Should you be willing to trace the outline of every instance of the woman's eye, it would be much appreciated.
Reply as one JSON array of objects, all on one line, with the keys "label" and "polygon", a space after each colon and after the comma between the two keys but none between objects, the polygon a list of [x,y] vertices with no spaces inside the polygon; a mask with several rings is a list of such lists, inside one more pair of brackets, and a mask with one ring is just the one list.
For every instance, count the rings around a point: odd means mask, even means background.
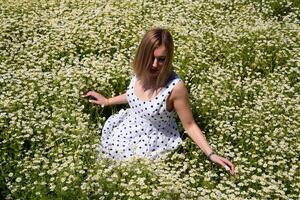
[{"label": "woman's eye", "polygon": [[160,62],[164,62],[165,60],[165,58],[161,58],[157,60]]}]

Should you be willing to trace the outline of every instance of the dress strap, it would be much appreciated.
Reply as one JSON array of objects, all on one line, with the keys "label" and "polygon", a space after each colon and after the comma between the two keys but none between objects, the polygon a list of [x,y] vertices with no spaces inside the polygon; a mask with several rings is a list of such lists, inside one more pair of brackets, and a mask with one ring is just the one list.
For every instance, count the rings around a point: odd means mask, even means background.
[{"label": "dress strap", "polygon": [[165,98],[169,96],[171,92],[178,82],[182,80],[176,75],[175,78],[174,78],[168,82],[166,86],[165,85],[165,90],[164,90],[162,95],[164,96],[162,97],[166,97]]},{"label": "dress strap", "polygon": [[132,75],[129,86],[128,85],[128,90],[133,90],[135,82],[136,82],[136,76],[134,75]]},{"label": "dress strap", "polygon": [[135,78],[136,78],[134,74],[133,76],[132,74],[131,79],[126,92],[129,104],[129,106],[132,100],[133,102],[134,96],[134,88]]},{"label": "dress strap", "polygon": [[165,87],[167,92],[168,91],[169,93],[169,91],[173,91],[172,90],[179,81],[181,81],[181,80],[177,75],[175,78],[170,81],[169,82]]}]

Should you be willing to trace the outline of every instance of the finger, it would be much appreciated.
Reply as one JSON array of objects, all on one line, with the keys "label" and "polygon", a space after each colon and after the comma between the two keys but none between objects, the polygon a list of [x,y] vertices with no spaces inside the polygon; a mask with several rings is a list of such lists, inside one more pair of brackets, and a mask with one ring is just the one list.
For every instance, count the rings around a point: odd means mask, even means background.
[{"label": "finger", "polygon": [[222,161],[231,168],[234,168],[234,165],[228,160],[224,158],[222,158]]},{"label": "finger", "polygon": [[224,158],[222,159],[224,163],[224,168],[228,171],[233,175],[235,172],[235,168],[233,164],[228,160]]},{"label": "finger", "polygon": [[97,101],[95,100],[89,100],[89,102],[97,104]]},{"label": "finger", "polygon": [[233,165],[232,166],[228,166],[227,164],[227,168],[230,170],[228,170],[232,176],[233,175],[235,174],[235,169]]},{"label": "finger", "polygon": [[235,166],[233,164],[232,173],[234,176],[236,172],[235,170]]},{"label": "finger", "polygon": [[232,170],[230,166],[229,166],[224,162],[223,161],[221,165],[220,163],[221,167],[222,167],[231,174],[232,174]]},{"label": "finger", "polygon": [[224,167],[226,171],[227,171],[232,175],[234,175],[235,174],[234,169],[229,166],[225,164],[223,167]]},{"label": "finger", "polygon": [[226,166],[226,164],[222,158],[223,157],[217,156],[214,158],[212,155],[211,159],[212,158],[214,163],[218,164],[219,166],[224,167],[225,164]]},{"label": "finger", "polygon": [[230,167],[229,167],[225,164],[223,167],[228,171],[230,171]]},{"label": "finger", "polygon": [[93,98],[94,92],[92,91],[87,92],[85,95],[84,93],[84,97],[88,97],[92,96]]},{"label": "finger", "polygon": [[82,95],[82,97],[86,97],[90,96],[90,92],[87,93]]}]

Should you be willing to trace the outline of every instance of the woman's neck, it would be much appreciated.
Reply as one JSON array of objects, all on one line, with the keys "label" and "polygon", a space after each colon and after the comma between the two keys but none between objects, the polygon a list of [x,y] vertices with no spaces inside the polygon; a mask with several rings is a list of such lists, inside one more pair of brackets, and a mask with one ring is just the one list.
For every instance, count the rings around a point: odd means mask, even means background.
[{"label": "woman's neck", "polygon": [[[149,90],[155,91],[159,90],[163,87],[165,86],[163,85],[157,85],[157,78],[159,77],[144,76],[143,78],[142,76],[137,79],[139,80],[141,87],[142,85],[142,88],[146,90],[151,89]],[[171,73],[165,82],[166,84],[174,75],[174,73]]]},{"label": "woman's neck", "polygon": [[141,85],[144,90],[144,91],[149,90],[153,91],[153,92],[159,89],[160,87],[157,86],[156,83],[157,78],[145,77],[139,79]]}]

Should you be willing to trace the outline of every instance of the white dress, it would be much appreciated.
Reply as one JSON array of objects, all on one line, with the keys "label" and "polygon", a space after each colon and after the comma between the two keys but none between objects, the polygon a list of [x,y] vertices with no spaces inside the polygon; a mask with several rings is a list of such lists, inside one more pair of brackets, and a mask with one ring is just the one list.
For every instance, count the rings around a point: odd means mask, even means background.
[{"label": "white dress", "polygon": [[131,80],[130,84],[126,93],[130,108],[120,110],[117,114],[110,116],[103,126],[100,146],[99,150],[105,155],[116,160],[121,160],[129,158],[133,156],[140,157],[157,158],[166,153],[177,148],[182,142],[178,129],[173,117],[174,111],[170,112],[166,110],[166,101],[176,83],[180,81],[179,77],[176,74],[166,85],[156,97],[150,100],[146,101],[141,100],[135,95],[134,88],[136,81],[135,75]]}]

